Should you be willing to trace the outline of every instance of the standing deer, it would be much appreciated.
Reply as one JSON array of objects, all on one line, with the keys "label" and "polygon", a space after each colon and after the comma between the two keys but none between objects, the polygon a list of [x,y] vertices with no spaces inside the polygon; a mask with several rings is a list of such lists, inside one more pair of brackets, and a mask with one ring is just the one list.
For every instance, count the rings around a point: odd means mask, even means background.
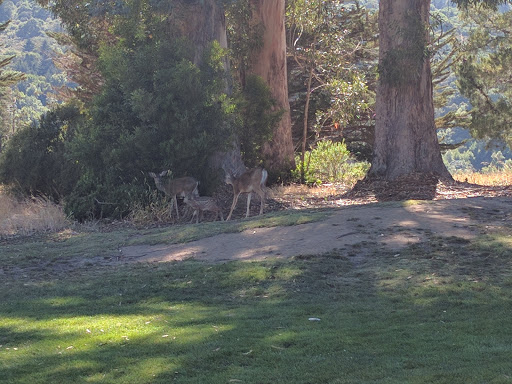
[{"label": "standing deer", "polygon": [[157,189],[163,192],[168,196],[172,197],[171,204],[169,213],[172,218],[173,203],[176,207],[177,218],[179,219],[179,214],[177,200],[177,195],[184,197],[199,196],[198,191],[198,181],[192,177],[183,177],[174,179],[170,179],[165,182],[163,182],[161,178],[169,174],[169,171],[163,171],[158,175],[152,172],[149,172],[149,175],[154,179]]},{"label": "standing deer", "polygon": [[184,203],[190,206],[194,211],[192,216],[191,223],[196,214],[196,225],[202,218],[204,211],[210,211],[216,214],[214,222],[220,214],[221,221],[224,220],[221,208],[218,205],[215,199],[211,197],[204,196],[200,197],[191,197],[185,196]]},{"label": "standing deer", "polygon": [[263,214],[263,210],[265,194],[265,185],[268,175],[267,170],[260,168],[253,168],[245,172],[238,177],[234,177],[230,172],[226,172],[225,182],[232,185],[234,196],[230,212],[226,220],[230,220],[233,211],[237,203],[239,195],[242,193],[248,193],[247,204],[246,219],[249,215],[249,210],[252,192],[258,194],[261,200],[260,211],[259,215]]}]

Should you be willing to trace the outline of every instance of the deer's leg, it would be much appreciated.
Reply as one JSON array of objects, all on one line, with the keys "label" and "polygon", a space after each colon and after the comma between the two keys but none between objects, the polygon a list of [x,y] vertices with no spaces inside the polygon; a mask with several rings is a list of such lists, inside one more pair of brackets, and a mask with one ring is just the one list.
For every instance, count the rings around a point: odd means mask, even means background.
[{"label": "deer's leg", "polygon": [[252,192],[249,192],[248,195],[247,199],[247,203],[246,218],[249,216],[250,207],[250,203],[252,194]]},{"label": "deer's leg", "polygon": [[263,190],[259,193],[257,194],[259,195],[261,202],[260,207],[260,211],[259,215],[262,215],[263,213],[264,201],[265,195]]},{"label": "deer's leg", "polygon": [[[177,215],[177,219],[179,219],[179,213],[177,199],[176,195],[173,196],[173,201],[175,206]],[[172,210],[172,205],[171,208]]]},{"label": "deer's leg", "polygon": [[226,221],[230,220],[232,213],[235,207],[240,193],[239,193],[235,195],[234,196],[232,204],[229,215],[228,216],[226,220]]},{"label": "deer's leg", "polygon": [[171,200],[169,212],[170,217],[172,220],[172,212],[173,208],[174,200],[172,197]]}]

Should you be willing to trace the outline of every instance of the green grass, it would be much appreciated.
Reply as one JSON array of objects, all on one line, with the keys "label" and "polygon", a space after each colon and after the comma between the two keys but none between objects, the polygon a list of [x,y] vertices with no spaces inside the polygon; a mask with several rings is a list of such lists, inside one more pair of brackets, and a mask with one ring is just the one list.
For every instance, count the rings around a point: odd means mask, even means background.
[{"label": "green grass", "polygon": [[[75,234],[65,238],[42,238],[0,245],[0,263],[5,269],[0,278],[0,383],[419,383],[512,383],[512,231],[505,227],[488,231],[475,241],[452,238],[432,237],[429,242],[413,245],[397,253],[372,248],[365,259],[353,258],[360,248],[354,247],[316,256],[303,256],[288,260],[210,264],[196,261],[100,267],[84,264],[70,273],[62,262],[80,257],[106,257],[121,244],[145,241],[133,232]],[[51,259],[44,267],[29,269],[34,262],[41,263],[46,258]],[[145,234],[154,236],[169,235],[167,229]],[[256,222],[234,222],[227,225],[263,225]]]}]

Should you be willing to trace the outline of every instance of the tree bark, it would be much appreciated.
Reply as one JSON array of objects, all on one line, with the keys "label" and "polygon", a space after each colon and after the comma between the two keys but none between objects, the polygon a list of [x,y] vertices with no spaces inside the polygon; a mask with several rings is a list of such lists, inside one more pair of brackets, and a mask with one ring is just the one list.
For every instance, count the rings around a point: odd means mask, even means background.
[{"label": "tree bark", "polygon": [[380,0],[379,5],[379,83],[377,87],[375,141],[374,152],[370,176],[382,177],[387,180],[393,180],[399,177],[414,173],[433,174],[441,178],[452,178],[443,162],[435,129],[434,116],[432,77],[429,56],[427,52],[429,35],[428,31],[430,0]]},{"label": "tree bark", "polygon": [[[171,37],[174,30],[178,30],[178,35],[186,37],[191,43],[191,48],[193,51],[193,63],[200,66],[205,51],[213,41],[217,41],[222,48],[227,48],[227,42],[226,23],[224,9],[218,0],[181,0],[174,3],[173,11],[169,15],[168,24]],[[244,172],[247,169],[242,161],[239,144],[234,140],[232,150],[225,152],[216,152],[209,160],[210,167],[215,170],[226,170],[233,174],[237,175]],[[232,94],[228,57],[226,56],[224,65],[226,70],[226,90],[227,94]]]},{"label": "tree bark", "polygon": [[273,96],[277,103],[277,108],[285,110],[283,116],[274,132],[272,140],[264,145],[263,152],[265,160],[265,166],[274,177],[278,177],[288,173],[294,164],[294,150],[291,131],[291,119],[288,95],[286,54],[285,15],[285,0],[249,0],[252,12],[252,22],[262,27],[262,47],[257,52],[253,52],[249,60],[250,65],[249,72],[261,77],[269,86]]},{"label": "tree bark", "polygon": [[191,47],[194,55],[193,61],[197,66],[201,63],[204,51],[213,41],[217,41],[221,47],[227,48],[227,43],[226,24],[224,10],[217,0],[180,0],[173,3],[172,11],[168,16],[168,23],[170,32],[177,29],[180,36],[184,36],[192,43]]}]

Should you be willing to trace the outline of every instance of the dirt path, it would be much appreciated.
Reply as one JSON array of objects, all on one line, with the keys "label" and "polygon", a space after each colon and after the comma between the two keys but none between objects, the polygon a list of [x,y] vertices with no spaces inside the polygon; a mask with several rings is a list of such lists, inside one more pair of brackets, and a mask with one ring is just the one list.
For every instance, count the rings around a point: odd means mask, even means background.
[{"label": "dirt path", "polygon": [[215,262],[234,260],[260,260],[271,257],[290,257],[300,255],[318,254],[359,244],[360,257],[364,257],[364,245],[371,243],[389,249],[399,249],[409,244],[424,241],[433,236],[448,237],[452,236],[461,238],[470,239],[478,235],[483,226],[502,225],[512,219],[512,197],[476,198],[428,201],[404,205],[400,203],[372,204],[361,206],[351,206],[334,210],[329,218],[323,221],[289,227],[263,228],[232,234],[224,234],[185,244],[125,247],[121,249],[122,257],[126,260],[148,262],[160,262],[177,261],[191,258]]}]

